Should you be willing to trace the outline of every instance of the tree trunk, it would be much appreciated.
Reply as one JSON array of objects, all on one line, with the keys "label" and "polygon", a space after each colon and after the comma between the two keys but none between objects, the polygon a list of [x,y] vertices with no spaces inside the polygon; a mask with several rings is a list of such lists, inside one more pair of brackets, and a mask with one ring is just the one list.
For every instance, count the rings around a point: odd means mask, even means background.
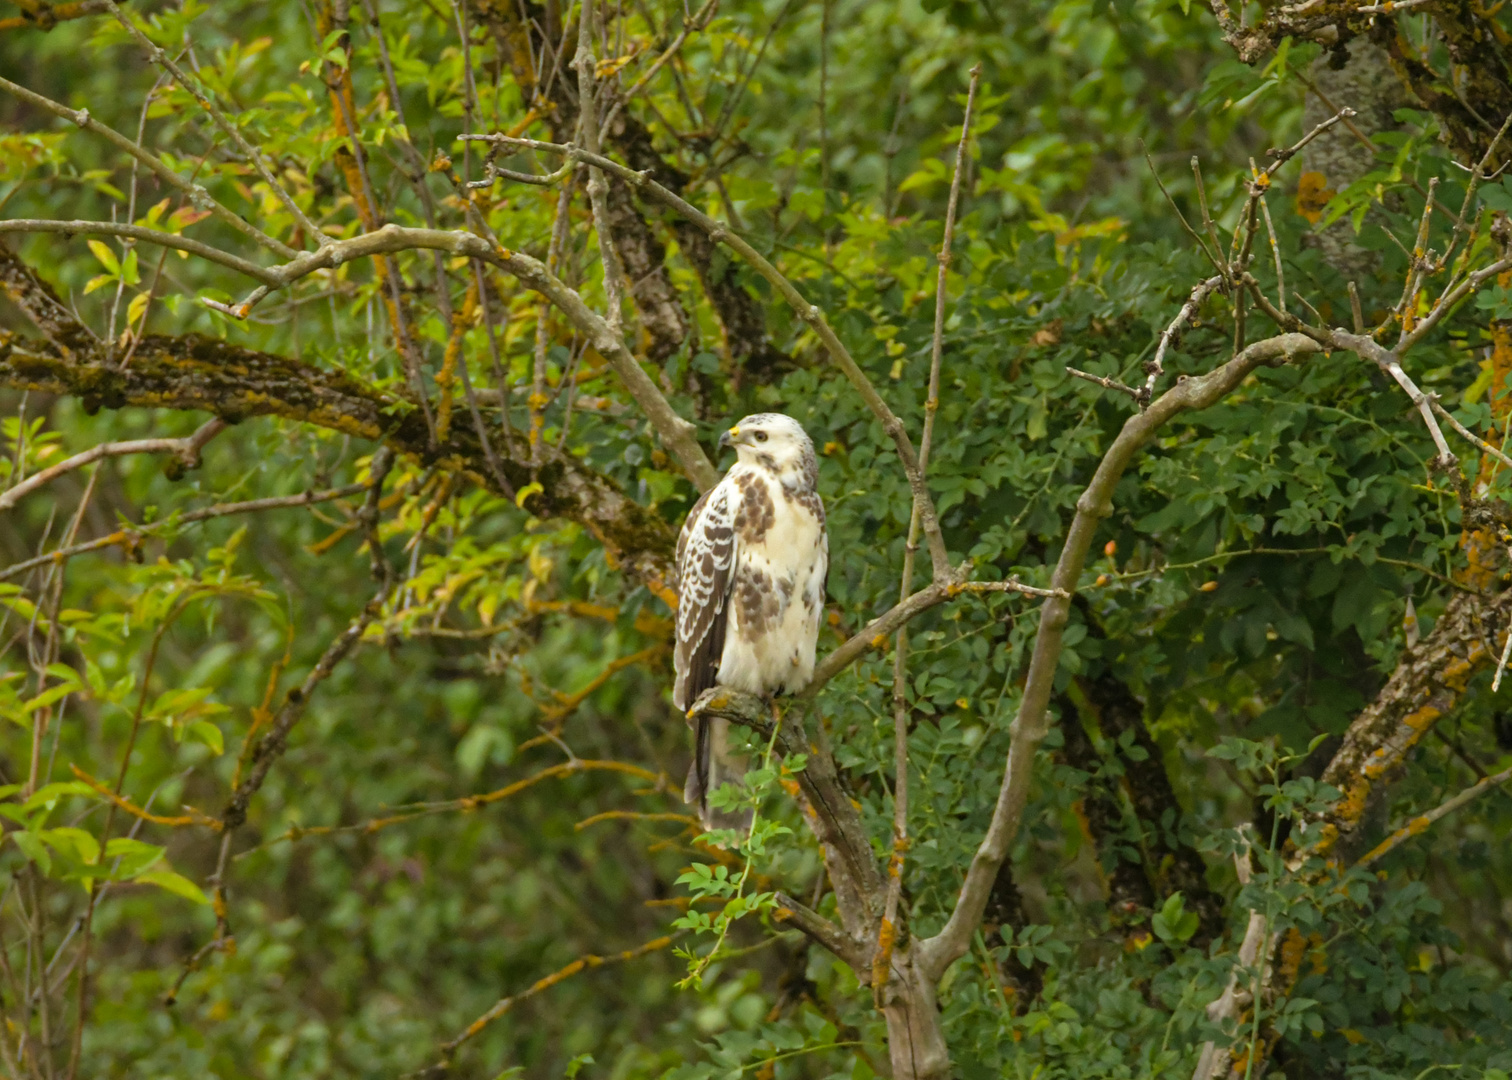
[{"label": "tree trunk", "polygon": [[893,954],[889,979],[883,990],[881,1010],[887,1023],[889,1052],[894,1080],[946,1080],[952,1074],[933,982],[917,966],[913,947],[901,947]]}]

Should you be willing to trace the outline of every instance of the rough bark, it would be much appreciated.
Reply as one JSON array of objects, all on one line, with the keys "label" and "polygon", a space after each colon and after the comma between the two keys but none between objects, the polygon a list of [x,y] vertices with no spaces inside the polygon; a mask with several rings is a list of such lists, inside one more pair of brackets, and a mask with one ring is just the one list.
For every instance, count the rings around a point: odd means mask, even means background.
[{"label": "rough bark", "polygon": [[[679,351],[693,326],[672,282],[666,263],[666,250],[637,207],[630,186],[618,178],[608,177],[607,215],[616,249],[623,265],[644,338],[641,344],[647,357],[659,362]],[[472,16],[490,30],[511,70],[511,76],[527,101],[544,115],[555,142],[573,142],[579,112],[571,78],[567,77],[568,60],[564,57],[554,77],[538,78],[536,58],[554,57],[557,50],[572,50],[573,28],[551,40],[541,37],[540,28],[549,28],[549,21],[536,5],[524,6],[535,17],[530,25],[521,22],[521,7],[512,0],[471,0]]]},{"label": "rough bark", "polygon": [[1360,853],[1364,841],[1362,823],[1372,792],[1395,777],[1418,742],[1460,700],[1474,675],[1496,661],[1493,641],[1499,641],[1512,623],[1512,592],[1490,597],[1465,591],[1455,593],[1428,635],[1406,652],[1380,694],[1352,723],[1338,752],[1323,773],[1323,781],[1339,789],[1344,796],[1319,822],[1322,831],[1312,851],[1345,862]]},{"label": "rough bark", "polygon": [[1144,720],[1144,706],[1124,682],[1106,668],[1098,675],[1081,679],[1078,684],[1103,734],[1115,743],[1126,733],[1133,732],[1133,745],[1145,751],[1142,760],[1124,756],[1125,790],[1144,829],[1145,871],[1154,900],[1159,901],[1180,890],[1187,909],[1199,915],[1199,928],[1190,942],[1199,949],[1223,934],[1226,922],[1224,899],[1207,884],[1205,862],[1197,851],[1183,842],[1168,843],[1166,832],[1159,824],[1167,810],[1180,807],[1159,747],[1151,737]]},{"label": "rough bark", "polygon": [[1062,695],[1058,710],[1066,764],[1090,775],[1079,803],[1091,840],[1102,853],[1101,862],[1107,878],[1109,910],[1116,926],[1134,926],[1146,920],[1157,901],[1147,867],[1131,859],[1119,849],[1119,839],[1127,839],[1129,821],[1115,780],[1095,776],[1105,763],[1083,724],[1076,707],[1068,695]]},{"label": "rough bark", "polygon": [[[0,276],[8,296],[48,334],[48,341],[0,331],[0,386],[75,397],[90,411],[136,406],[208,412],[232,423],[268,415],[315,425],[381,443],[427,463],[464,474],[483,487],[499,487],[471,423],[456,423],[445,441],[432,447],[427,427],[414,402],[379,391],[344,373],[320,370],[302,362],[195,335],[144,337],[124,372],[111,361],[106,344],[93,339],[36,274],[4,246],[0,244]],[[525,504],[536,516],[566,518],[586,526],[622,568],[666,595],[676,537],[670,523],[624,494],[613,481],[589,468],[571,454],[548,452],[538,468],[532,469],[524,437],[494,424],[488,433],[506,479],[517,491],[536,481],[542,489]]]},{"label": "rough bark", "polygon": [[[1392,112],[1409,104],[1409,96],[1392,71],[1388,54],[1368,39],[1358,39],[1321,56],[1313,65],[1309,76],[1317,92],[1306,94],[1303,113],[1303,131],[1311,130],[1345,107],[1355,109],[1352,128],[1368,136],[1398,128]],[[1315,174],[1320,190],[1338,192],[1375,166],[1372,149],[1361,141],[1349,125],[1336,124],[1313,140],[1300,154],[1303,174]],[[1365,280],[1379,268],[1379,254],[1361,247],[1347,215],[1323,230],[1308,237],[1308,242],[1319,249],[1325,261],[1346,279]],[[1378,210],[1373,212],[1372,221],[1380,217]]]},{"label": "rough bark", "polygon": [[[770,382],[798,366],[794,359],[768,341],[765,315],[757,299],[740,283],[737,264],[721,256],[717,246],[700,228],[680,216],[673,216],[670,223],[680,250],[698,274],[700,283],[723,328],[727,353],[745,380],[759,385]],[[633,169],[652,172],[652,177],[678,195],[684,195],[690,179],[655,150],[650,130],[622,109],[614,130],[605,133]]]},{"label": "rough bark", "polygon": [[[1321,3],[1275,5],[1264,11],[1258,21],[1247,23],[1235,15],[1227,0],[1208,0],[1225,39],[1242,62],[1255,65],[1286,38],[1318,42],[1334,52],[1347,49],[1363,35],[1389,58],[1391,69],[1418,104],[1438,119],[1446,142],[1464,164],[1479,162],[1505,117],[1512,112],[1512,44],[1496,21],[1496,10],[1472,0],[1441,0],[1402,14],[1430,18],[1449,55],[1449,70],[1441,72],[1428,65],[1399,31],[1397,13],[1381,12],[1362,18],[1355,0],[1325,0]],[[1512,148],[1504,144],[1492,168],[1512,156]],[[1337,105],[1359,107],[1350,101],[1337,101]]]}]

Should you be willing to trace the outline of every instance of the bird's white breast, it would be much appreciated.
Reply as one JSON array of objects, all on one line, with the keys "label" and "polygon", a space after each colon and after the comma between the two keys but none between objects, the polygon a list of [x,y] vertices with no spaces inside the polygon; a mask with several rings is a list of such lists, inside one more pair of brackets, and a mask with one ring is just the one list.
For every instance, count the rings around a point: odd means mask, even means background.
[{"label": "bird's white breast", "polygon": [[773,476],[753,467],[746,476],[737,475],[738,465],[730,477],[744,488],[761,483],[770,501],[769,514],[758,497],[746,503],[752,510],[738,533],[735,569],[728,604],[728,629],[718,675],[719,684],[759,695],[798,691],[808,684],[813,674],[818,630],[823,611],[824,580],[827,567],[827,540],[822,519],[804,500],[787,494]]}]

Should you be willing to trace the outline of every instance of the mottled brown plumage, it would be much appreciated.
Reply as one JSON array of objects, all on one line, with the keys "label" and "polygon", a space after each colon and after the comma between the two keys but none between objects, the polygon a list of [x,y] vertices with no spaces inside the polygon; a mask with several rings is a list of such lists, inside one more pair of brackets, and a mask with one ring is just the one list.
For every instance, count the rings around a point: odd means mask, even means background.
[{"label": "mottled brown plumage", "polygon": [[[761,696],[800,691],[811,680],[828,563],[823,503],[817,492],[817,463],[811,441],[797,422],[781,414],[760,414],[745,418],[720,441],[737,449],[738,460],[723,480],[698,501],[679,535],[677,566],[679,597],[673,702],[685,711],[710,687],[723,686]],[[685,791],[686,800],[699,806],[708,825],[707,794],[717,787],[718,746],[724,739],[723,725],[696,719],[696,754]]]}]

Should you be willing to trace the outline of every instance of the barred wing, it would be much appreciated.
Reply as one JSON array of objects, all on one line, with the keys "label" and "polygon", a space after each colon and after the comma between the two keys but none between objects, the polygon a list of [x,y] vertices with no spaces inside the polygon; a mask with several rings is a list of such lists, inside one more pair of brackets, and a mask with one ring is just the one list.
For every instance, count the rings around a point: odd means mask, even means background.
[{"label": "barred wing", "polygon": [[738,494],[727,479],[706,493],[693,508],[679,536],[676,565],[679,600],[676,626],[674,704],[680,709],[688,709],[705,690],[713,687],[724,647],[727,619],[726,604],[730,591],[737,548],[733,520]]}]

